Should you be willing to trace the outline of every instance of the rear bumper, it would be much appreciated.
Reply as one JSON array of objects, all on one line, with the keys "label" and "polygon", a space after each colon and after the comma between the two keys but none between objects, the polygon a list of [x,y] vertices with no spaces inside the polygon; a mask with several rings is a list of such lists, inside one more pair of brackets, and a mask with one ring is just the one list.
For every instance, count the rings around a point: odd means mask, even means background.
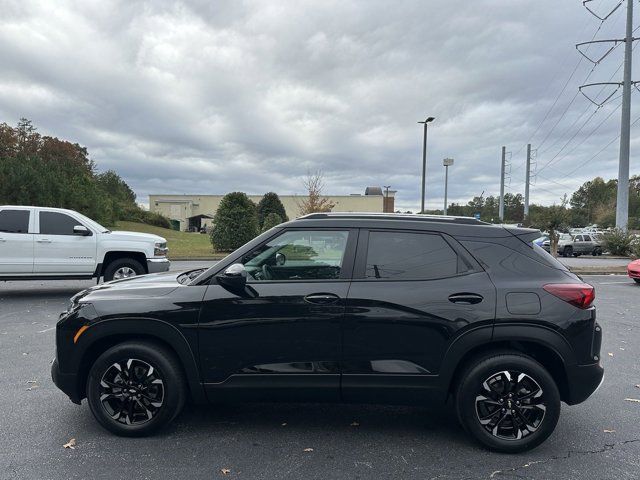
[{"label": "rear bumper", "polygon": [[574,405],[583,402],[593,394],[600,386],[604,378],[604,368],[598,363],[588,365],[579,365],[568,367],[566,371],[567,375],[569,391],[569,398],[565,399],[568,405]]},{"label": "rear bumper", "polygon": [[51,375],[54,384],[67,395],[73,403],[80,404],[82,397],[79,391],[77,377],[75,374],[65,374],[60,371],[57,360],[54,360],[51,367]]},{"label": "rear bumper", "polygon": [[170,261],[165,258],[147,259],[147,270],[149,274],[153,273],[157,273],[164,272],[168,271],[170,267]]}]

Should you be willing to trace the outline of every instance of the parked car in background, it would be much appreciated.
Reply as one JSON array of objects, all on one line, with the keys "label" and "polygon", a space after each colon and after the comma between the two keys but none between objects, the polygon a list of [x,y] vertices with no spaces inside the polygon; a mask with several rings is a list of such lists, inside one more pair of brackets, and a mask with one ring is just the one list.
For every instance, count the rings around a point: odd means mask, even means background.
[{"label": "parked car in background", "polygon": [[[601,255],[603,252],[602,243],[596,235],[588,234],[578,234],[574,236],[567,234],[561,234],[558,243],[558,254],[567,257],[573,256],[576,257],[583,255],[590,254],[594,256]],[[550,250],[550,241],[548,240],[543,243],[542,247],[549,252]]]},{"label": "parked car in background", "polygon": [[627,269],[628,276],[634,280],[635,282],[640,284],[640,259],[638,259],[633,261],[628,264]]},{"label": "parked car in background", "polygon": [[160,236],[144,233],[121,231],[111,231],[89,218],[77,212],[65,209],[21,206],[0,206],[0,280],[59,279],[87,279],[104,277],[104,281],[131,277],[143,274],[168,271],[170,264],[167,255],[166,240]]},{"label": "parked car in background", "polygon": [[545,244],[544,243],[549,241],[549,237],[547,235],[543,235],[533,240],[533,243],[541,247]]},{"label": "parked car in background", "polygon": [[78,405],[84,397],[97,421],[114,434],[129,436],[150,435],[173,420],[188,399],[197,402],[253,401],[382,403],[428,405],[451,401],[465,430],[480,443],[497,451],[516,452],[534,448],[551,435],[559,418],[561,400],[570,406],[585,401],[596,389],[604,376],[600,360],[601,328],[596,321],[595,290],[531,241],[541,235],[537,230],[489,225],[472,218],[413,215],[338,214],[316,213],[282,224],[263,233],[206,271],[176,272],[126,279],[93,287],[75,295],[56,326],[56,358],[52,365],[53,382]]}]

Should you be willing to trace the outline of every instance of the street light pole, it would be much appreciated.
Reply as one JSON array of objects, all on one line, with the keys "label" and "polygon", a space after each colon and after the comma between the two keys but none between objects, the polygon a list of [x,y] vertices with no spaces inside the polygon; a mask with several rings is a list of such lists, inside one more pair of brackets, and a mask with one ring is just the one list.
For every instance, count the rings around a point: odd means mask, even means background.
[{"label": "street light pole", "polygon": [[432,122],[436,117],[427,117],[425,121],[417,122],[420,124],[424,124],[423,145],[422,185],[421,196],[421,213],[424,213],[425,209],[425,193],[426,171],[426,157],[427,139],[428,123]]},{"label": "street light pole", "polygon": [[388,198],[390,185],[386,185],[388,186],[383,186],[385,189],[385,196],[383,202],[383,211],[386,213],[393,213],[391,212],[387,212],[387,211],[389,207],[388,202]]},{"label": "street light pole", "polygon": [[446,158],[444,159],[443,160],[443,165],[445,168],[445,180],[444,203],[444,207],[443,211],[444,215],[447,215],[447,203],[448,189],[448,170],[449,166],[453,165],[454,161],[452,158]]}]

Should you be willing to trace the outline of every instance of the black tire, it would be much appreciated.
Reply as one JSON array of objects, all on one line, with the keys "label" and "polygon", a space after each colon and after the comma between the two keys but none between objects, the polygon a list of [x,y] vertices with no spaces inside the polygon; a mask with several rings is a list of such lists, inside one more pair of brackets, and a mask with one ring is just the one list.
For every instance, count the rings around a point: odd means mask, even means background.
[{"label": "black tire", "polygon": [[573,255],[573,251],[572,247],[566,246],[563,251],[563,256],[566,257],[570,257]]},{"label": "black tire", "polygon": [[103,278],[105,282],[111,281],[119,270],[124,269],[128,269],[133,270],[134,274],[123,278],[145,274],[146,272],[144,268],[140,262],[134,259],[130,258],[119,258],[112,261],[108,264],[104,270]]},{"label": "black tire", "polygon": [[[549,437],[554,430],[560,414],[560,396],[554,380],[544,367],[530,357],[514,353],[487,355],[469,363],[461,375],[456,394],[455,403],[458,417],[464,429],[481,444],[491,450],[508,453],[514,453],[533,449]],[[509,384],[515,392],[513,397],[509,397],[505,390],[496,391],[492,388]],[[517,374],[518,382],[513,383],[506,381],[505,371],[512,375]],[[497,397],[495,401],[489,396],[482,398],[485,392]],[[529,405],[529,402],[542,403],[543,407]],[[534,395],[536,385],[543,393]],[[531,421],[531,425],[527,427],[521,419]],[[496,375],[503,379],[501,383],[495,381]],[[517,407],[513,398],[519,398]],[[489,390],[484,389],[486,383]],[[487,421],[488,414],[492,417]],[[527,391],[530,397],[526,398]],[[521,386],[516,390],[517,385]]]},{"label": "black tire", "polygon": [[637,283],[640,284],[640,279],[636,278],[632,279]]},{"label": "black tire", "polygon": [[[171,422],[182,411],[186,398],[186,383],[181,366],[173,353],[160,345],[150,342],[132,341],[122,343],[112,347],[97,358],[90,370],[86,385],[87,400],[93,415],[102,426],[116,435],[133,437],[150,435]],[[114,378],[112,374],[124,371],[124,367],[132,373],[128,376],[133,380],[134,385],[125,384],[127,376],[123,372]],[[112,388],[108,385],[128,385],[129,388]],[[153,367],[152,373],[145,369],[145,365]],[[140,382],[142,388],[136,389],[135,382]],[[112,398],[106,397],[100,400],[105,394]],[[114,390],[120,395],[113,395]],[[128,405],[134,405],[130,410]],[[142,393],[129,393],[134,391]]]}]

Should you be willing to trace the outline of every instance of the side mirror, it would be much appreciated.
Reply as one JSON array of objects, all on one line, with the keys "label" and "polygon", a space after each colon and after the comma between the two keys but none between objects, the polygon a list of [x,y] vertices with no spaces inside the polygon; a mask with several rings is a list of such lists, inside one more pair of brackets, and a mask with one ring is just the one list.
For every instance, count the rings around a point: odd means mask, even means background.
[{"label": "side mirror", "polygon": [[286,256],[283,254],[279,252],[277,254],[276,252],[275,259],[276,265],[281,266],[282,266],[285,264],[286,260]]},{"label": "side mirror", "polygon": [[83,236],[91,236],[91,231],[86,227],[82,225],[75,225],[73,228],[73,233],[74,235]]},{"label": "side mirror", "polygon": [[237,263],[230,266],[221,274],[216,276],[216,278],[219,284],[233,293],[239,294],[245,289],[247,278],[247,273],[243,264]]}]

